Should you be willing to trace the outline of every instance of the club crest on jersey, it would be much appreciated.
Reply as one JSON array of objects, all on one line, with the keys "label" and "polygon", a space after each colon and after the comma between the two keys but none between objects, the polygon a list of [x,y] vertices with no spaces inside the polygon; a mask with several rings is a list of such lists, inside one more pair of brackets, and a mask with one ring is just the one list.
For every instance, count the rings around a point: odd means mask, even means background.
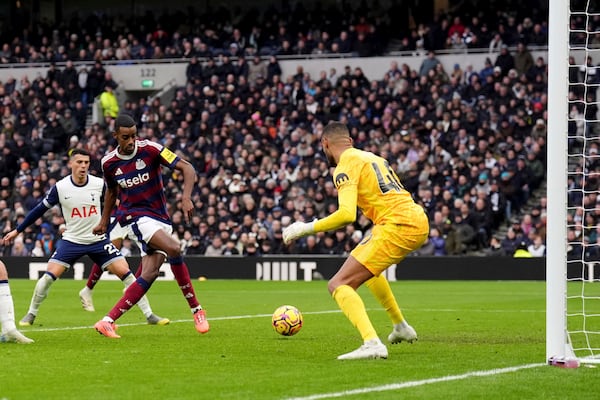
[{"label": "club crest on jersey", "polygon": [[334,180],[336,188],[338,188],[343,184],[350,181],[350,180],[347,174],[343,173],[339,173],[339,174],[335,176],[335,180]]},{"label": "club crest on jersey", "polygon": [[138,175],[130,178],[117,180],[117,183],[123,188],[130,188],[144,182],[146,182],[150,179],[150,175],[149,172],[145,172],[147,173],[138,173]]},{"label": "club crest on jersey", "polygon": [[145,168],[146,168],[146,164],[142,159],[138,159],[137,161],[136,159],[136,170],[141,170]]}]

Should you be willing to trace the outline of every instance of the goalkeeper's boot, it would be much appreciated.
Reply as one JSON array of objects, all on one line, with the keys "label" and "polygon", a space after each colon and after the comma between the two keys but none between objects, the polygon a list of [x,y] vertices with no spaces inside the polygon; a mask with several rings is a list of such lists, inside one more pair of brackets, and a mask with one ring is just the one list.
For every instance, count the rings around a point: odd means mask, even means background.
[{"label": "goalkeeper's boot", "polygon": [[98,332],[102,335],[111,338],[120,338],[120,336],[116,333],[117,325],[113,323],[115,322],[110,322],[102,320],[99,320],[94,326],[97,332]]},{"label": "goalkeeper's boot", "polygon": [[206,333],[210,330],[209,324],[206,318],[206,314],[204,310],[203,309],[199,309],[193,314],[195,326],[196,330],[201,333]]},{"label": "goalkeeper's boot", "polygon": [[156,315],[157,314],[152,313],[151,315],[146,318],[147,319],[147,323],[151,325],[162,325],[160,326],[166,325],[170,323],[170,321],[168,318],[164,318]]},{"label": "goalkeeper's boot", "polygon": [[79,296],[82,306],[85,311],[94,312],[95,310],[93,303],[91,292],[86,286],[79,292]]},{"label": "goalkeeper's boot", "polygon": [[403,324],[396,324],[393,330],[388,337],[388,341],[392,344],[400,343],[404,341],[411,343],[418,340],[417,334],[413,327],[405,323]]},{"label": "goalkeeper's boot", "polygon": [[27,313],[19,322],[19,326],[29,326],[33,325],[34,322],[36,317],[35,315],[31,313]]},{"label": "goalkeeper's boot", "polygon": [[31,339],[22,334],[21,332],[16,329],[15,329],[8,331],[0,335],[0,341],[3,342],[13,342],[21,344],[27,344],[34,343],[34,340]]},{"label": "goalkeeper's boot", "polygon": [[370,359],[387,359],[388,355],[388,351],[386,346],[378,339],[374,339],[364,343],[364,344],[357,349],[351,352],[341,355],[336,358],[339,360],[347,360]]}]

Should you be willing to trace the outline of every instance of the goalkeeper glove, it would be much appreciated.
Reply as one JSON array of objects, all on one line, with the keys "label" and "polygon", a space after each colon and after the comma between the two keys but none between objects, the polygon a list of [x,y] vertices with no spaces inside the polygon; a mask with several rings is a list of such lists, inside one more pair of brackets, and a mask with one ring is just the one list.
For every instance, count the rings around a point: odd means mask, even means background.
[{"label": "goalkeeper glove", "polygon": [[301,237],[307,236],[315,233],[314,228],[314,221],[307,223],[297,221],[287,227],[283,229],[282,233],[283,239],[284,244],[288,244],[292,241]]}]

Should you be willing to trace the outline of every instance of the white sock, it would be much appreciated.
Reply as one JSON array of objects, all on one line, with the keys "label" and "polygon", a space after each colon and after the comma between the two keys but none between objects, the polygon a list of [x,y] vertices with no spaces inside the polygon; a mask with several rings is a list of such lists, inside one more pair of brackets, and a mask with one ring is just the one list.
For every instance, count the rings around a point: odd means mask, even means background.
[{"label": "white sock", "polygon": [[90,289],[87,285],[80,291],[91,296],[92,294],[92,289]]},{"label": "white sock", "polygon": [[50,275],[45,273],[38,281],[34,290],[34,291],[28,312],[36,316],[37,316],[40,306],[43,301],[47,296],[51,285],[53,284],[54,280]]},{"label": "white sock", "polygon": [[[148,300],[146,296],[144,295],[138,302],[137,304],[140,309],[145,317],[148,318],[153,313]],[[130,273],[127,276],[123,281],[124,285],[128,287],[133,283],[136,281],[135,275]]]},{"label": "white sock", "polygon": [[400,329],[400,328],[404,328],[408,327],[408,322],[407,324],[406,320],[403,320],[402,322],[395,325],[395,328]]},{"label": "white sock", "polygon": [[17,329],[16,328],[14,316],[14,306],[12,297],[8,283],[0,283],[0,322],[2,333]]}]

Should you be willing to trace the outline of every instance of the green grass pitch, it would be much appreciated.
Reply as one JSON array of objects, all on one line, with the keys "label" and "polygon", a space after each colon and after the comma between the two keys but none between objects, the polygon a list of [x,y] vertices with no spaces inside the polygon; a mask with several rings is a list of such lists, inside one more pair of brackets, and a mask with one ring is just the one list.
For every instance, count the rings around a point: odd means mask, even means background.
[{"label": "green grass pitch", "polygon": [[[148,326],[136,307],[119,320],[121,340],[104,338],[93,330],[92,325],[105,314],[123,292],[120,282],[104,281],[97,286],[94,296],[96,312],[84,312],[76,294],[85,282],[66,279],[54,284],[33,326],[21,330],[37,342],[31,345],[0,344],[0,400],[40,399],[318,399],[333,398],[372,399],[573,399],[596,398],[600,369],[586,366],[575,369],[563,369],[545,366],[545,282],[415,281],[392,282],[392,287],[407,319],[419,333],[418,343],[389,346],[389,358],[384,360],[338,361],[335,357],[361,345],[361,339],[328,294],[325,282],[271,282],[224,280],[195,281],[194,286],[211,322],[211,332],[202,336],[195,331],[189,310],[175,282],[157,281],[148,294],[155,313],[173,320],[169,326]],[[281,304],[295,304],[304,314],[304,327],[295,337],[278,336],[271,327],[271,313]],[[367,290],[361,287],[360,292],[380,337],[386,339],[392,324]],[[25,315],[35,281],[12,279],[11,283],[17,319]]]}]

